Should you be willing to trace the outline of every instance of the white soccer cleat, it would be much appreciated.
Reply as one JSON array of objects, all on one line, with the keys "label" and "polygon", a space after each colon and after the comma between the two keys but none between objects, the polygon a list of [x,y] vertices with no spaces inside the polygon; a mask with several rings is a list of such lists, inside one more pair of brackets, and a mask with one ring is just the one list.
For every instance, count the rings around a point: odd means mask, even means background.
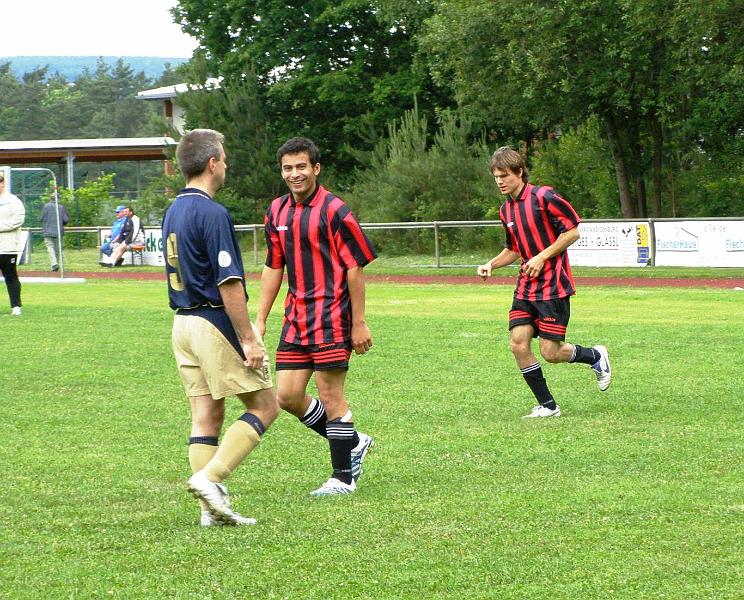
[{"label": "white soccer cleat", "polygon": [[204,501],[207,505],[210,513],[215,520],[228,525],[251,525],[256,524],[256,520],[244,517],[233,511],[230,507],[226,487],[222,484],[209,481],[203,471],[199,471],[188,480],[188,489],[195,497]]},{"label": "white soccer cleat", "polygon": [[610,365],[608,351],[606,347],[602,345],[597,345],[592,347],[600,354],[600,359],[593,365],[590,367],[594,370],[597,380],[598,388],[602,391],[607,390],[611,382],[611,367]]},{"label": "white soccer cleat", "polygon": [[370,448],[374,446],[374,441],[370,436],[361,432],[357,432],[359,437],[359,443],[351,450],[351,463],[353,480],[356,482],[362,474],[362,464]]},{"label": "white soccer cleat", "polygon": [[201,511],[200,526],[203,527],[224,526],[224,523],[215,519],[209,511],[203,510],[205,511]]},{"label": "white soccer cleat", "polygon": [[356,485],[352,478],[351,484],[347,484],[333,477],[331,477],[319,488],[311,492],[311,495],[316,496],[327,496],[348,494],[356,491]]},{"label": "white soccer cleat", "polygon": [[[230,524],[218,520],[208,511],[201,511],[200,527],[205,527],[226,526]],[[233,514],[238,521],[231,524],[240,526],[245,525],[254,525],[258,522],[252,518],[246,518],[236,513]]]},{"label": "white soccer cleat", "polygon": [[16,306],[12,308],[11,316],[21,316],[22,314],[22,309],[20,306]]},{"label": "white soccer cleat", "polygon": [[536,405],[532,410],[530,414],[524,416],[523,418],[534,418],[555,417],[559,417],[561,414],[560,406],[556,405],[556,408],[552,410],[546,407],[541,405]]}]

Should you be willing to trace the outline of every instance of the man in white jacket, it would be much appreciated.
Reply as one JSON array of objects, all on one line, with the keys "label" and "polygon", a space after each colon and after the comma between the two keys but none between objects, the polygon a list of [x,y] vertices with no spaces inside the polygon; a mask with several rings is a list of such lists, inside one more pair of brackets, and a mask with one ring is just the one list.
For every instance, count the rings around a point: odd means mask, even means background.
[{"label": "man in white jacket", "polygon": [[0,171],[0,269],[5,280],[12,309],[12,316],[18,316],[22,315],[21,302],[21,286],[16,269],[18,257],[21,250],[21,227],[25,218],[25,208],[20,199],[6,190],[6,185],[4,174]]}]

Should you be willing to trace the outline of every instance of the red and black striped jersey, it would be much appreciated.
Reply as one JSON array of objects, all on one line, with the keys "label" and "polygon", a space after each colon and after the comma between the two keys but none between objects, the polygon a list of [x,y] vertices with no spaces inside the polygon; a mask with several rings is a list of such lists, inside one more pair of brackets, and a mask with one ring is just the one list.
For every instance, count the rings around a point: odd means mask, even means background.
[{"label": "red and black striped jersey", "polygon": [[[572,205],[549,187],[526,184],[521,193],[516,199],[509,199],[500,207],[500,217],[506,233],[506,247],[521,256],[523,264],[556,241],[559,235],[578,226],[580,219]],[[574,284],[568,257],[568,252],[564,252],[546,261],[542,272],[535,278],[528,277],[521,268],[515,292],[515,297],[526,300],[546,300],[566,297],[575,294]]]},{"label": "red and black striped jersey", "polygon": [[290,193],[275,199],[268,208],[264,219],[267,248],[266,266],[276,269],[287,267],[288,287],[281,339],[291,344],[310,345],[344,342],[350,340],[352,315],[347,279],[347,270],[357,267],[363,267],[377,257],[375,250],[347,205],[340,199],[319,185],[311,198],[303,203],[296,203]]}]

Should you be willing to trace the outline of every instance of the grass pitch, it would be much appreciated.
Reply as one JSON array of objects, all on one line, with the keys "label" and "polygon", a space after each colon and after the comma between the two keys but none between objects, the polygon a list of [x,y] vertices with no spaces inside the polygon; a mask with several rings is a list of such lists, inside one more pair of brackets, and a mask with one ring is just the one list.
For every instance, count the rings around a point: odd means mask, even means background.
[{"label": "grass pitch", "polygon": [[[376,437],[355,496],[317,499],[307,495],[330,474],[327,443],[287,414],[281,415],[263,442],[228,482],[236,509],[259,520],[258,527],[200,529],[196,502],[186,492],[189,414],[168,344],[171,319],[164,283],[113,281],[71,286],[25,284],[23,318],[0,317],[3,349],[0,389],[4,431],[0,452],[0,597],[24,598],[741,598],[744,577],[743,374],[744,293],[731,290],[582,288],[573,301],[569,340],[584,344],[605,343],[610,350],[615,379],[607,393],[598,392],[591,371],[584,365],[542,365],[565,416],[554,420],[521,420],[534,403],[508,349],[506,322],[512,286],[368,285],[368,317],[375,344],[369,356],[353,358],[347,389],[358,427]],[[274,311],[266,344],[273,355],[281,316]],[[228,401],[228,420],[239,416],[238,401]]]}]

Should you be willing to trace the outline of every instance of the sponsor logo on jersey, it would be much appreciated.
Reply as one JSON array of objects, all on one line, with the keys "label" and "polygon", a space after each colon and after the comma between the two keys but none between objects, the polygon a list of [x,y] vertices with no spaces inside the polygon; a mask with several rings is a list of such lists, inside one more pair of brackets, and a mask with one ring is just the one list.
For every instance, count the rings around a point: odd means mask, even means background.
[{"label": "sponsor logo on jersey", "polygon": [[225,268],[229,267],[232,263],[232,259],[230,254],[226,251],[223,250],[218,253],[218,263],[220,267]]}]

